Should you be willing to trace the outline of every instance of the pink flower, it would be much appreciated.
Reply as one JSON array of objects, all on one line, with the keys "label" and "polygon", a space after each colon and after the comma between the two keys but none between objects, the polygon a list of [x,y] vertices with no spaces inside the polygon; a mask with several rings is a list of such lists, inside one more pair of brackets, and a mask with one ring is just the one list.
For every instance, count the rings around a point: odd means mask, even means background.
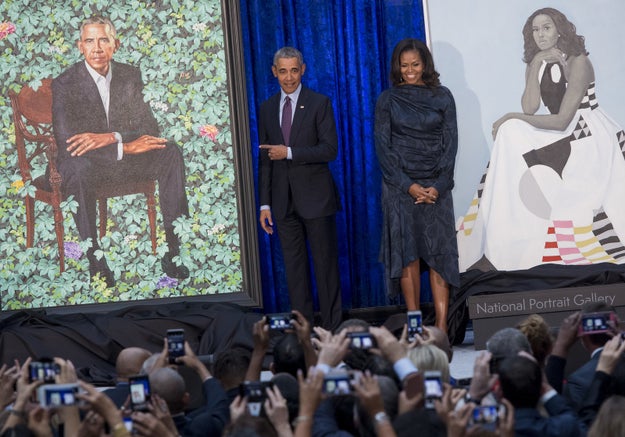
[{"label": "pink flower", "polygon": [[199,132],[200,136],[208,138],[212,141],[215,141],[216,137],[219,132],[217,128],[213,125],[208,125],[208,124],[200,127]]},{"label": "pink flower", "polygon": [[15,32],[16,28],[14,24],[10,22],[4,22],[0,23],[0,40],[4,39],[6,37],[10,34]]}]

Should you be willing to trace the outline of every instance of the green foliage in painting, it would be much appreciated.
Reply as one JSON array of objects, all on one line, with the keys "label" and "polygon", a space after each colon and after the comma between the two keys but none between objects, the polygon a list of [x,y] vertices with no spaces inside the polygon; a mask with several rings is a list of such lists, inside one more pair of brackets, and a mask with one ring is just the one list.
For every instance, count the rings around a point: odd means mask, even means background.
[{"label": "green foliage in painting", "polygon": [[[224,45],[220,0],[81,0],[3,0],[0,4],[0,251],[0,309],[8,310],[236,292],[241,289],[240,249]],[[34,187],[22,181],[18,166],[8,89],[18,90],[25,85],[37,87],[45,77],[55,77],[81,58],[75,44],[81,21],[94,14],[106,15],[115,23],[121,43],[114,59],[140,67],[145,84],[145,97],[161,126],[162,136],[175,140],[184,152],[191,217],[178,219],[174,224],[182,242],[180,260],[191,270],[191,277],[183,281],[168,280],[161,271],[160,259],[167,250],[160,214],[158,218],[158,254],[152,254],[145,199],[139,195],[108,199],[107,235],[99,241],[101,249],[117,279],[117,287],[108,290],[101,280],[90,281],[85,252],[91,242],[80,242],[72,218],[77,206],[71,197],[62,204],[67,249],[66,272],[59,273],[58,253],[51,206],[36,201],[35,247],[26,248],[26,221],[24,199],[34,194]],[[34,162],[34,178],[45,173],[45,161]]]}]

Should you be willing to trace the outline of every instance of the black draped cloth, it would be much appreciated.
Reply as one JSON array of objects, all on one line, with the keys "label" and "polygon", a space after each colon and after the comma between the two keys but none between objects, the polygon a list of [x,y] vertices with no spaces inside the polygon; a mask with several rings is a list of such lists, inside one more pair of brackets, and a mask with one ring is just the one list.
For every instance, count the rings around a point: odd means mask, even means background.
[{"label": "black draped cloth", "polygon": [[0,321],[0,346],[1,362],[11,365],[17,358],[21,363],[29,356],[34,359],[58,357],[71,360],[78,372],[79,378],[98,385],[113,385],[115,376],[115,361],[119,352],[124,348],[133,346],[145,348],[153,352],[161,352],[167,328],[182,328],[185,332],[185,338],[197,355],[210,355],[235,346],[241,346],[249,349],[253,348],[252,331],[253,325],[262,315],[252,312],[247,312],[239,306],[227,304],[193,303],[177,303],[129,306],[115,311],[105,312],[62,314],[48,314],[44,311],[20,311],[7,316]]}]

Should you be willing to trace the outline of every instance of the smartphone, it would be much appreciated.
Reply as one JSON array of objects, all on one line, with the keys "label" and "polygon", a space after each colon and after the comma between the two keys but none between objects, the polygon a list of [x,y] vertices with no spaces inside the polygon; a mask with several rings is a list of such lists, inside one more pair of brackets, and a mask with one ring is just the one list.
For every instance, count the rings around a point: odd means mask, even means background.
[{"label": "smartphone", "polygon": [[40,380],[45,382],[43,383],[55,383],[55,376],[60,373],[60,369],[59,365],[51,361],[44,361],[40,362],[38,361],[36,362],[31,362],[29,365],[29,379],[31,383]]},{"label": "smartphone", "polygon": [[601,312],[584,314],[583,313],[579,330],[579,335],[584,335],[600,333],[606,333],[610,328],[609,321],[616,322],[616,314],[611,311],[609,312]]},{"label": "smartphone", "polygon": [[334,370],[325,374],[322,390],[323,392],[329,395],[346,395],[353,394],[353,383],[357,381],[361,372],[340,370]]},{"label": "smartphone", "polygon": [[71,383],[69,384],[46,384],[42,385],[37,388],[37,397],[41,406],[44,407],[53,407],[55,408],[69,406],[74,406],[78,404],[78,399],[76,396],[79,392],[79,387],[77,383]]},{"label": "smartphone", "polygon": [[371,333],[362,331],[364,332],[348,332],[347,336],[350,340],[350,349],[360,349],[367,350],[373,348],[377,346],[375,339]]},{"label": "smartphone", "polygon": [[261,414],[264,402],[267,396],[266,393],[266,389],[273,387],[273,383],[269,381],[245,381],[239,385],[239,396],[246,398],[248,411],[252,416],[257,417]]},{"label": "smartphone", "polygon": [[496,431],[499,418],[499,413],[500,409],[504,405],[490,405],[488,406],[478,406],[474,408],[469,422],[469,426],[474,425],[479,425],[483,429],[489,431],[495,432]]},{"label": "smartphone", "polygon": [[129,377],[129,385],[131,408],[134,411],[147,411],[151,393],[149,379],[148,375],[137,375]]},{"label": "smartphone", "polygon": [[184,329],[168,329],[167,332],[168,352],[169,362],[171,364],[176,364],[176,358],[180,357],[185,355],[184,346],[185,340],[184,333]]},{"label": "smartphone", "polygon": [[434,409],[434,401],[437,399],[441,399],[443,394],[443,389],[442,376],[440,371],[424,371],[424,389],[425,407],[429,409]]},{"label": "smartphone", "polygon": [[133,432],[133,424],[132,417],[130,416],[124,416],[123,418],[123,422],[126,429],[126,430],[132,434]]},{"label": "smartphone", "polygon": [[294,315],[291,313],[276,313],[274,314],[267,314],[266,317],[268,325],[270,330],[278,331],[282,331],[293,328],[292,321]]},{"label": "smartphone", "polygon": [[415,340],[415,334],[422,334],[423,330],[422,325],[422,313],[419,309],[414,311],[408,311],[407,313],[408,341],[411,342]]}]

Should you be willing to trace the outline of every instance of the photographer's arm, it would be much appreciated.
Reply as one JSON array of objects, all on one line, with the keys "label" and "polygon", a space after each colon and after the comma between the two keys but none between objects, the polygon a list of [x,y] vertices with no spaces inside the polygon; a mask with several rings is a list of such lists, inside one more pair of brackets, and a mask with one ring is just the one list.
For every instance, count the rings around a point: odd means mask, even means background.
[{"label": "photographer's arm", "polygon": [[310,324],[306,318],[297,310],[292,311],[295,317],[292,321],[292,324],[304,352],[306,367],[307,368],[315,365],[317,361],[317,356],[311,340],[311,329]]},{"label": "photographer's arm", "polygon": [[266,315],[253,325],[253,333],[254,347],[248,369],[246,373],[245,380],[250,381],[259,381],[262,369],[263,361],[269,345],[269,328],[266,322]]},{"label": "photographer's arm", "polygon": [[37,387],[44,383],[41,381],[35,381],[29,384],[29,378],[28,371],[31,358],[29,357],[20,369],[20,374],[16,382],[17,390],[16,399],[8,417],[0,433],[1,434],[8,429],[12,428],[20,423],[27,423],[27,415],[25,410],[29,400]]}]

